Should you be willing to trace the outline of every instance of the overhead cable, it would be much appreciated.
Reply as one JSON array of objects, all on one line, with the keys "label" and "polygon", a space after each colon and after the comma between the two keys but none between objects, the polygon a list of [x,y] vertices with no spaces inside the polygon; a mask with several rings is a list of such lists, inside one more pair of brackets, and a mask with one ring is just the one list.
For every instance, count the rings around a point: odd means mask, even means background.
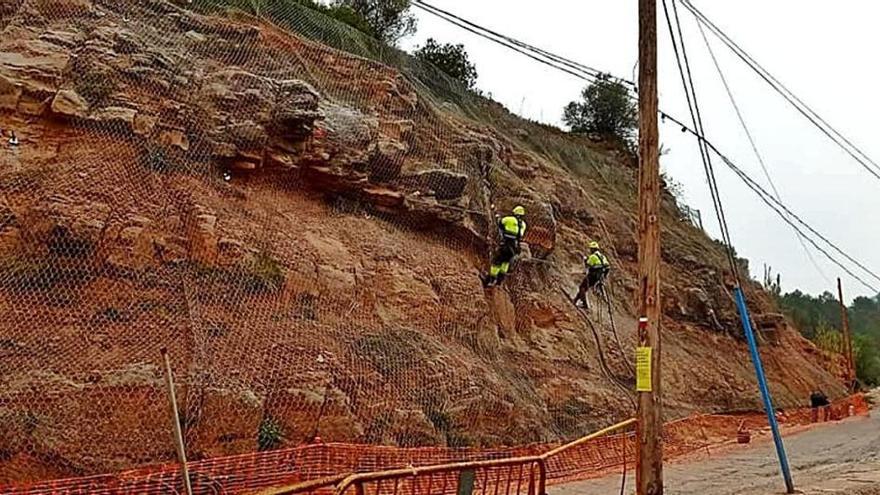
[{"label": "overhead cable", "polygon": [[[755,140],[746,122],[744,117],[726,77],[723,71],[701,23],[696,23],[705,45],[714,65],[724,88],[733,107],[739,122],[747,138],[767,181],[777,200],[782,201],[781,195],[770,173],[762,154],[759,150]],[[810,249],[806,245],[805,241],[801,235],[795,231],[798,240],[808,259],[816,271],[829,285],[832,283],[830,279],[819,265]]]},{"label": "overhead cable", "polygon": [[880,181],[880,166],[865,153],[831,125],[778,80],[701,12],[688,0],[682,0],[682,5],[693,14],[699,23],[705,26],[745,63],[792,106],[838,146],[855,160],[873,176]]},{"label": "overhead cable", "polygon": [[[769,205],[784,221],[802,235],[833,263],[867,287],[876,291],[872,286],[857,276],[834,256],[830,255],[826,249],[819,249],[815,241],[809,238],[799,225],[817,237],[850,262],[875,279],[880,280],[876,274],[817,231],[795,214],[778,199],[768,193],[718,150],[716,146],[706,139],[704,133],[699,132],[660,109],[661,118],[668,119],[678,125],[681,129],[693,135],[707,147],[705,148],[719,157],[725,165],[732,169],[739,178],[756,194],[764,200],[764,194],[773,206]],[[447,15],[421,0],[413,0],[415,5],[425,11],[472,33],[515,51],[543,64],[583,80],[592,81],[597,78],[583,70],[561,65],[543,56],[524,47],[525,43],[514,44],[506,40],[513,37],[502,35],[494,37],[486,30],[471,22],[457,21],[451,14]],[[638,97],[627,93],[632,100]]]}]

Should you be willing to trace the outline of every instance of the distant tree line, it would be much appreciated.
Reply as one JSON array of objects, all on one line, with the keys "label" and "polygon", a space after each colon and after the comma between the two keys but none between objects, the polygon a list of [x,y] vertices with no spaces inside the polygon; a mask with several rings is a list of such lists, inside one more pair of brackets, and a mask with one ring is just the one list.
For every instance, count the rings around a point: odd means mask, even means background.
[{"label": "distant tree line", "polygon": [[[828,291],[816,297],[796,290],[792,292],[777,296],[780,306],[800,330],[804,336],[816,343],[822,349],[831,352],[840,352],[842,348],[841,330],[842,326],[840,306],[835,296]],[[856,297],[847,309],[851,332],[853,333],[853,350],[857,376],[866,385],[880,385],[880,295],[873,297]]]}]

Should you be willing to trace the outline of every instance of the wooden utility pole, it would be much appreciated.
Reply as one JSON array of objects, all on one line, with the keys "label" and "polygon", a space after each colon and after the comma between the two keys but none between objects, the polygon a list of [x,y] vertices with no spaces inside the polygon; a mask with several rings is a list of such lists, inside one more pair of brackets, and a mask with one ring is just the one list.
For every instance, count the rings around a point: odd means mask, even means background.
[{"label": "wooden utility pole", "polygon": [[843,297],[842,284],[841,279],[837,278],[839,300],[841,311],[842,330],[845,359],[847,388],[852,391],[855,381],[854,362],[852,342],[852,338],[850,332],[848,317],[848,311]]},{"label": "wooden utility pole", "polygon": [[662,469],[662,414],[660,374],[661,353],[660,330],[660,240],[659,207],[660,203],[657,69],[657,13],[656,0],[639,0],[639,227],[639,248],[638,255],[640,288],[637,368],[638,412],[637,416],[638,460],[636,472],[637,495],[659,495],[663,494]]}]

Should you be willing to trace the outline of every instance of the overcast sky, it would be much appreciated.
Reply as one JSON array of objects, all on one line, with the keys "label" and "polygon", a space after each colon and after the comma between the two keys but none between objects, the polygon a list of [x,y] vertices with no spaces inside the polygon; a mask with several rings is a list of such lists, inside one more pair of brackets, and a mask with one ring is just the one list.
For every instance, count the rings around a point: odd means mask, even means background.
[{"label": "overcast sky", "polygon": [[[880,143],[877,139],[880,99],[870,93],[880,85],[880,65],[877,58],[880,3],[870,0],[807,1],[801,0],[739,0],[735,2],[691,0],[779,80],[876,161],[880,162]],[[880,272],[880,182],[806,121],[710,34],[710,41],[784,202],[805,220],[875,272]],[[632,79],[637,55],[637,0],[546,0],[542,2],[501,0],[431,0],[432,4],[490,28],[612,74]],[[870,290],[849,277],[818,252],[813,253],[824,276],[810,262],[793,231],[719,162],[716,169],[733,241],[739,254],[751,260],[752,276],[761,278],[763,262],[782,274],[784,291],[799,289],[814,294],[833,289],[836,276],[843,277],[847,300],[857,295],[873,295]],[[416,9],[419,20],[419,33],[401,43],[408,50],[430,37],[445,42],[463,43],[479,70],[478,86],[517,114],[559,125],[562,107],[577,96],[585,83],[569,75],[555,71]],[[741,128],[692,16],[679,8],[708,138],[769,191],[768,184]],[[672,151],[661,159],[662,168],[683,185],[686,202],[701,210],[707,231],[716,238],[718,230],[695,141],[672,124],[661,125],[661,142]],[[687,121],[687,107],[661,10],[658,14],[660,107],[672,115]],[[877,288],[880,283],[866,275],[862,277]]]}]

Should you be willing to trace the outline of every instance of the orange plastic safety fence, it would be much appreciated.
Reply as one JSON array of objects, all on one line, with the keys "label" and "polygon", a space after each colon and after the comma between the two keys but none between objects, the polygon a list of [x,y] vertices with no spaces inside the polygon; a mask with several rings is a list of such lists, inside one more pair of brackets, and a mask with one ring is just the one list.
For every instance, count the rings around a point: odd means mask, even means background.
[{"label": "orange plastic safety fence", "polygon": [[[282,450],[199,461],[189,464],[194,492],[198,494],[238,494],[255,493],[268,488],[349,473],[363,473],[389,469],[434,465],[454,462],[500,459],[538,455],[554,446],[538,445],[505,449],[404,448],[349,444],[320,444]],[[178,465],[160,466],[112,474],[46,482],[24,487],[0,487],[0,494],[97,494],[128,493],[151,494],[184,493]],[[556,484],[596,477],[634,464],[635,445],[632,431],[598,438],[547,460],[547,484]],[[664,447],[667,458],[673,458],[734,440],[741,424],[752,431],[767,427],[766,417],[760,412],[731,415],[697,415],[669,423],[664,427]],[[498,484],[488,478],[476,486],[493,494],[497,484],[499,493],[505,493],[509,482],[511,488],[527,486],[533,474],[529,469],[508,471],[506,467],[486,470],[481,476],[498,477]],[[868,406],[863,395],[857,395],[831,404],[831,419],[842,419],[852,412],[857,415],[867,414]],[[397,483],[400,495],[438,493],[445,479],[450,488],[455,485],[442,476],[435,475],[431,481]],[[782,425],[804,425],[810,423],[810,408],[804,408],[780,413]],[[308,493],[328,493],[333,483],[313,489]],[[378,490],[369,493],[394,493],[392,484]]]}]

